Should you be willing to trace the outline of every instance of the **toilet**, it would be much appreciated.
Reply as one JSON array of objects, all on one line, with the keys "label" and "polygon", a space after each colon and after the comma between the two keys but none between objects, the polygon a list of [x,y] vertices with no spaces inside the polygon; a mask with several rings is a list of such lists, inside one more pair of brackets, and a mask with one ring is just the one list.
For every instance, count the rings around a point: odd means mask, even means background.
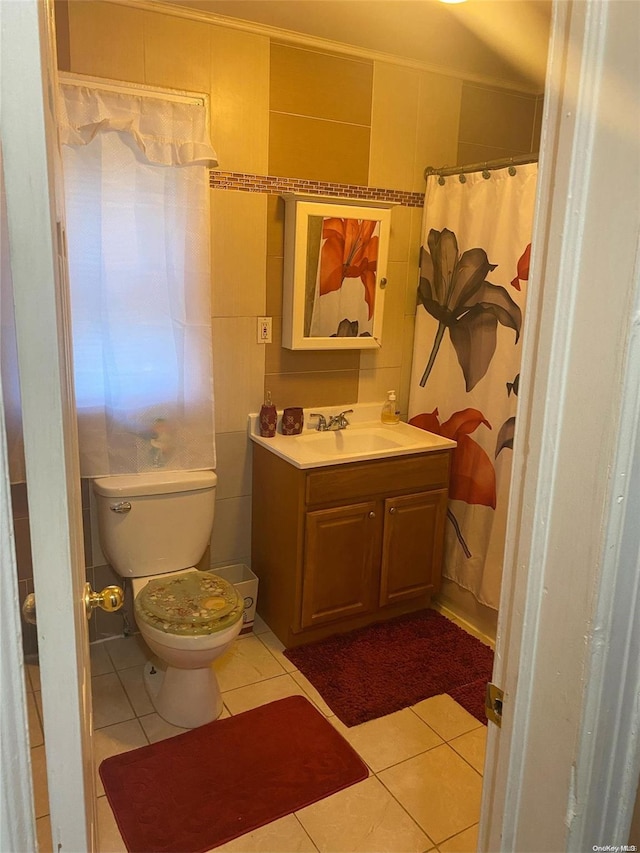
[{"label": "toilet", "polygon": [[141,635],[158,660],[148,661],[144,673],[145,685],[156,711],[168,722],[183,728],[194,728],[216,719],[222,711],[222,699],[212,662],[226,651],[242,629],[244,601],[232,584],[210,572],[200,572],[195,567],[209,543],[213,523],[217,477],[213,471],[154,472],[98,478],[93,481],[101,546],[110,565],[123,578],[131,580],[134,598],[135,619]]}]

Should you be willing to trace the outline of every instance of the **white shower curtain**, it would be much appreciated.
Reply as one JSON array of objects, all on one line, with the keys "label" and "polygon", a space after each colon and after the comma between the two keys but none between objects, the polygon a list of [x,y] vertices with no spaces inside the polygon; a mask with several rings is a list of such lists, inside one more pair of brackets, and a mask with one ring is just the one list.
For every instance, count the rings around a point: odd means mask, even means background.
[{"label": "white shower curtain", "polygon": [[522,325],[536,185],[537,163],[485,172],[428,178],[424,207],[420,274],[409,404],[409,422],[458,441],[453,459],[443,575],[471,592],[482,603],[497,610],[499,601],[521,354],[520,336]]},{"label": "white shower curtain", "polygon": [[89,476],[138,472],[155,468],[196,469],[215,467],[210,308],[208,165],[216,165],[215,154],[206,138],[205,107],[148,97],[101,91],[84,86],[64,85],[61,102],[63,154],[76,398],[82,475]]}]

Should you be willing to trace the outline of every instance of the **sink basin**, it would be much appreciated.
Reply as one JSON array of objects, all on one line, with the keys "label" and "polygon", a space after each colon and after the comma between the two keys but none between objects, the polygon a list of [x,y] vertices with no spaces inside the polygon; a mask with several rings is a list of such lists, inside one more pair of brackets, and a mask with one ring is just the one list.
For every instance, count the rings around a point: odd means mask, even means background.
[{"label": "sink basin", "polygon": [[336,454],[340,455],[366,453],[393,450],[405,446],[400,435],[395,436],[385,429],[371,426],[371,428],[358,427],[348,428],[338,431],[331,431],[307,433],[298,437],[298,442],[303,444],[313,452],[325,455],[330,454]]},{"label": "sink basin", "polygon": [[405,423],[385,424],[379,420],[380,406],[361,403],[354,406],[354,415],[349,415],[350,423],[344,430],[319,431],[308,425],[308,414],[305,420],[305,428],[301,435],[287,436],[278,433],[272,438],[260,437],[256,415],[251,415],[249,421],[249,435],[252,440],[299,468],[309,468],[340,464],[356,461],[385,458],[455,448],[455,442]]}]

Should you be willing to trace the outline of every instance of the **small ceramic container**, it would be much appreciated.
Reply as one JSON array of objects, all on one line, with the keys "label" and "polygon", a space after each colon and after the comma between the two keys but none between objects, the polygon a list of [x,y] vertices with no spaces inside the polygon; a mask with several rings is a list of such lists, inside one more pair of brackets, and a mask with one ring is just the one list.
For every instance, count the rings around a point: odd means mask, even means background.
[{"label": "small ceramic container", "polygon": [[302,432],[303,422],[303,409],[300,407],[290,407],[284,409],[282,420],[282,435],[297,435]]}]

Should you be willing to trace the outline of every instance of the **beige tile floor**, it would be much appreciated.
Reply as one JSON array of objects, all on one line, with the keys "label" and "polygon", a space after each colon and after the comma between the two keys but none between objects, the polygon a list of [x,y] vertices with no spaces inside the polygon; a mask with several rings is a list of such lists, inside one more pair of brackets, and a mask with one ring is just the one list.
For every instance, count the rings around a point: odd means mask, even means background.
[{"label": "beige tile floor", "polygon": [[[215,663],[224,700],[224,716],[235,714],[282,697],[300,694],[308,697],[353,746],[371,770],[368,779],[215,849],[232,853],[449,853],[470,853],[476,849],[486,729],[447,695],[437,696],[387,716],[352,728],[342,725],[306,678],[283,656],[281,643],[258,617],[253,634],[242,637]],[[165,722],[155,713],[141,681],[145,650],[139,636],[117,639],[92,646],[92,676],[95,723],[94,744],[97,765],[106,757],[167,738],[182,731]],[[27,667],[28,702],[39,851],[45,853],[51,850],[38,666],[32,664]],[[119,853],[125,849],[97,772],[99,853]]]}]

